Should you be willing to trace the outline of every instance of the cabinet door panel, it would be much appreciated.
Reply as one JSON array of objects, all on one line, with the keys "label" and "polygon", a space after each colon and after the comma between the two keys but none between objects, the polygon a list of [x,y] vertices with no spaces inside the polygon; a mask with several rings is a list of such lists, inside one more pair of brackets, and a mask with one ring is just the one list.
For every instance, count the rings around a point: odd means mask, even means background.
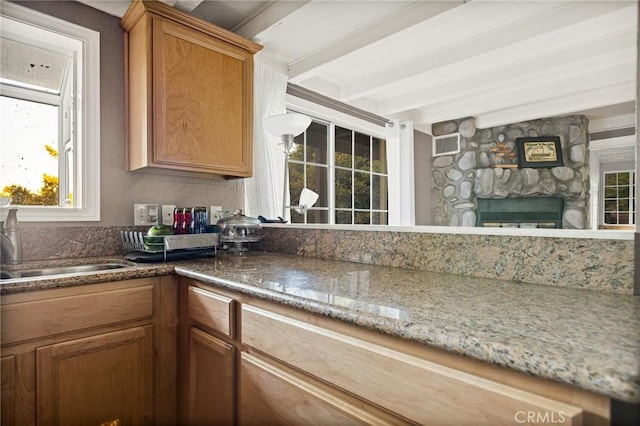
[{"label": "cabinet door panel", "polygon": [[240,383],[240,425],[331,425],[364,424],[373,425],[408,424],[404,420],[394,417],[345,394],[337,392],[305,376],[283,368],[263,359],[243,352],[241,356]]},{"label": "cabinet door panel", "polygon": [[36,349],[37,393],[37,423],[43,425],[99,424],[106,422],[119,420],[120,424],[133,425],[147,424],[152,422],[153,382],[153,356],[152,352],[153,336],[153,326],[146,326],[93,336],[43,347]]},{"label": "cabinet door panel", "polygon": [[200,32],[161,18],[153,18],[154,83],[154,163],[205,171],[220,169],[239,172],[251,170],[250,146],[245,138],[250,130],[248,110],[247,77],[252,74],[252,58],[247,52],[207,36]]},{"label": "cabinet door panel", "polygon": [[234,423],[235,415],[235,347],[219,339],[205,333],[193,327],[190,332],[189,379],[189,402],[188,425],[229,425]]},{"label": "cabinet door panel", "polygon": [[0,423],[8,425],[15,425],[16,385],[15,356],[7,356],[0,359],[0,375],[1,381],[0,385],[1,413],[1,419]]},{"label": "cabinet door panel", "polygon": [[36,411],[35,402],[36,394],[35,359],[35,351],[28,352],[12,355],[2,357],[0,366],[1,386],[0,393],[1,401],[1,417],[0,424],[5,425],[35,425]]}]

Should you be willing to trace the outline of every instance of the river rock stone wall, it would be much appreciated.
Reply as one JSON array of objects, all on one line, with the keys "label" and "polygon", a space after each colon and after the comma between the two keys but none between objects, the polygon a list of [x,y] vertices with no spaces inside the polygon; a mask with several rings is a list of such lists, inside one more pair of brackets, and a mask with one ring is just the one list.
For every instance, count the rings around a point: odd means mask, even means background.
[{"label": "river rock stone wall", "polygon": [[[589,175],[588,140],[588,119],[580,114],[566,117],[549,118],[483,129],[476,129],[474,117],[434,124],[432,128],[434,136],[459,132],[461,136],[461,150],[458,154],[434,157],[432,161],[433,168],[432,209],[433,225],[456,226],[475,226],[477,199],[482,198],[560,197],[565,199],[565,210],[563,220],[563,229],[584,229],[588,227]],[[508,168],[494,167],[501,161],[494,152],[499,143],[516,159],[512,160],[517,165],[516,139],[520,137],[532,137],[537,136],[559,136],[565,165],[551,168]]]}]

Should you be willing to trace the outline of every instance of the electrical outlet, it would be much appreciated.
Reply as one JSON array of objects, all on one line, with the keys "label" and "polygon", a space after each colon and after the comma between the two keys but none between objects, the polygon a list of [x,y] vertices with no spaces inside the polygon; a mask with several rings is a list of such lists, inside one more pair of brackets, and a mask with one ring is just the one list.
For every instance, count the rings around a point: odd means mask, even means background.
[{"label": "electrical outlet", "polygon": [[134,203],[134,225],[157,225],[159,213],[158,212],[158,204],[150,204]]},{"label": "electrical outlet", "polygon": [[221,211],[223,210],[221,206],[215,206],[211,205],[210,208],[209,213],[209,217],[210,225],[213,225],[217,224],[218,218],[216,215],[216,212]]},{"label": "electrical outlet", "polygon": [[161,223],[168,226],[173,226],[174,220],[174,211],[176,207],[176,205],[162,205],[161,219]]}]

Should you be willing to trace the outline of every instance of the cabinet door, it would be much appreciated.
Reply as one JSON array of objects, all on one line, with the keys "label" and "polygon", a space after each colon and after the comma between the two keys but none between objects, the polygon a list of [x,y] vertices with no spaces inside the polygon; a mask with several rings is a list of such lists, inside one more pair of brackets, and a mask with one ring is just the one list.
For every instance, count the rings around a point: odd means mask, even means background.
[{"label": "cabinet door", "polygon": [[241,356],[240,381],[240,408],[239,417],[241,425],[328,425],[365,424],[369,425],[410,424],[403,420],[325,385],[307,376],[247,353],[243,352]]},{"label": "cabinet door", "polygon": [[235,347],[219,339],[205,333],[193,327],[190,332],[189,369],[189,381],[188,416],[187,425],[229,425],[234,423],[235,415]]},{"label": "cabinet door", "polygon": [[37,423],[43,425],[99,424],[118,420],[121,425],[137,425],[152,423],[153,381],[152,325],[108,333],[42,347],[36,349],[37,402]]},{"label": "cabinet door", "polygon": [[153,161],[156,166],[238,176],[250,176],[252,171],[252,65],[252,55],[246,51],[192,29],[171,21],[155,17],[153,21],[154,140]]},{"label": "cabinet door", "polygon": [[0,390],[1,408],[0,424],[5,425],[30,425],[35,424],[35,401],[36,397],[35,360],[35,354],[34,350],[14,355],[4,356],[1,359],[0,368],[1,386]]}]

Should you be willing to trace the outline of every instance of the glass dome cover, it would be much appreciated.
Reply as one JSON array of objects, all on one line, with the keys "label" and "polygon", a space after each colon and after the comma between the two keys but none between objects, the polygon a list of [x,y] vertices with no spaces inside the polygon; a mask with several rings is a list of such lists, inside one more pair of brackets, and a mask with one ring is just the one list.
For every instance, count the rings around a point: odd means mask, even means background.
[{"label": "glass dome cover", "polygon": [[257,242],[262,238],[261,223],[257,218],[249,217],[244,215],[241,210],[236,210],[232,215],[224,217],[218,220],[217,224],[219,228],[220,236],[221,242],[234,243]]}]

